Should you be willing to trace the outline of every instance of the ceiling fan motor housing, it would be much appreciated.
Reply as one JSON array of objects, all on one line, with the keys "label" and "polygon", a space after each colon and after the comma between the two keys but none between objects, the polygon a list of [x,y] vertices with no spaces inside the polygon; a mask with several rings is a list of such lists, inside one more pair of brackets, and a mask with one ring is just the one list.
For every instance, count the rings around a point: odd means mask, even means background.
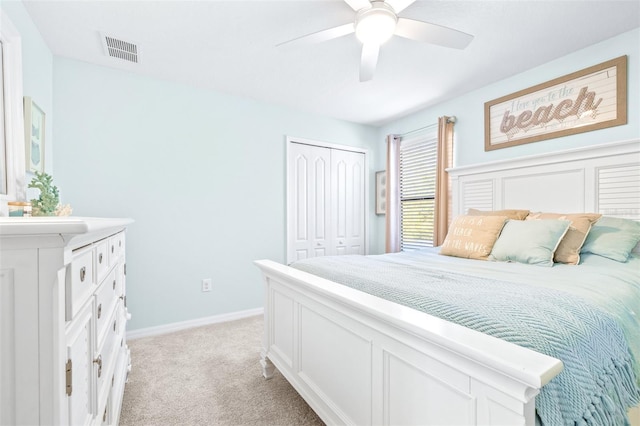
[{"label": "ceiling fan motor housing", "polygon": [[358,39],[363,43],[374,43],[379,45],[385,42],[394,34],[398,18],[393,8],[383,1],[371,1],[371,8],[365,8],[358,11],[355,21],[355,32]]}]

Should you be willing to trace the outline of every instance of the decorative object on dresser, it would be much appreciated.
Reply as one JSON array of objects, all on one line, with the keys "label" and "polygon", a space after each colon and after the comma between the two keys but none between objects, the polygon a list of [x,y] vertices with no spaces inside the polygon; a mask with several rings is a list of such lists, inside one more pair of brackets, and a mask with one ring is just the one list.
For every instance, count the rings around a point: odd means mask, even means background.
[{"label": "decorative object on dresser", "polygon": [[33,207],[33,216],[67,216],[71,215],[72,210],[70,205],[61,205],[59,201],[59,191],[57,186],[53,185],[53,177],[45,173],[36,172],[34,177],[28,185],[29,188],[35,188],[41,190],[38,199],[32,199],[31,203]]},{"label": "decorative object on dresser", "polygon": [[622,56],[499,98],[485,103],[485,151],[502,148],[626,124],[627,120],[627,56]]},{"label": "decorative object on dresser", "polygon": [[117,424],[126,380],[130,367],[130,357],[125,335],[126,322],[130,317],[126,307],[125,231],[132,219],[61,217],[0,218],[0,424],[59,425]]},{"label": "decorative object on dresser", "polygon": [[45,153],[44,149],[45,145],[45,112],[33,102],[31,98],[24,96],[24,110],[26,161],[27,171],[34,172],[44,172],[44,167]]}]

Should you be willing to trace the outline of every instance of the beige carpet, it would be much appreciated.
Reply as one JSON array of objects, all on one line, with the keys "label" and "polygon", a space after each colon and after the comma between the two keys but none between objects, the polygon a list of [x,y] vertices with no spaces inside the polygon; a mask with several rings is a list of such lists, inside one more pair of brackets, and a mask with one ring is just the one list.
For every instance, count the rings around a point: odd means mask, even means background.
[{"label": "beige carpet", "polygon": [[272,380],[264,380],[259,362],[263,324],[262,315],[245,319],[195,328],[164,335],[137,339],[129,341],[133,367],[125,390],[120,425],[186,425],[322,425],[323,423],[278,371]]}]

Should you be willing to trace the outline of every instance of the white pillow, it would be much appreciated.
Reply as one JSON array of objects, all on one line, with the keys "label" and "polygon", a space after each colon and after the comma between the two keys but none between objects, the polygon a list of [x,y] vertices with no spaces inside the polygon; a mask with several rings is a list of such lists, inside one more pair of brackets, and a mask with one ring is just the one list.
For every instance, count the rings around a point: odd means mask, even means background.
[{"label": "white pillow", "polygon": [[488,260],[499,261],[509,261],[546,266],[553,266],[554,253],[563,237],[569,228],[571,220],[534,220],[528,221],[510,220],[506,223],[491,252]]}]

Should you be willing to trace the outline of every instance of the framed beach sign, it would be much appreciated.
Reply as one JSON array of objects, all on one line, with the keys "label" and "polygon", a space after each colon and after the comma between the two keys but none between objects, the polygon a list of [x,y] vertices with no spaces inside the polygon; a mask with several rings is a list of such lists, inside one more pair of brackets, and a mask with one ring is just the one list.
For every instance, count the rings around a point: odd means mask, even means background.
[{"label": "framed beach sign", "polygon": [[622,56],[485,103],[484,109],[485,121],[485,151],[503,148],[620,125],[627,123],[627,56]]},{"label": "framed beach sign", "polygon": [[30,172],[44,172],[45,123],[45,114],[40,107],[35,104],[30,97],[24,97],[25,146],[26,170]]}]

